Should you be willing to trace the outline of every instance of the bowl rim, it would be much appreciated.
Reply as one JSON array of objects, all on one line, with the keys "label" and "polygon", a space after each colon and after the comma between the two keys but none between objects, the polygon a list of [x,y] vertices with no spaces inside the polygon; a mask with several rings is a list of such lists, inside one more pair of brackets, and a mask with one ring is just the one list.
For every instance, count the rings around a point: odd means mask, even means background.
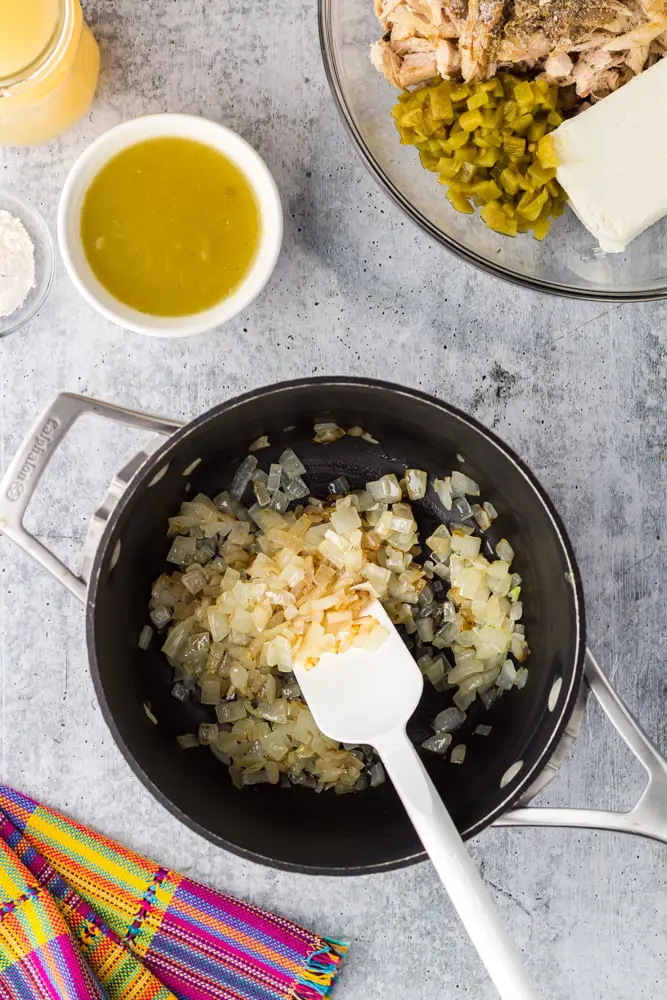
[{"label": "bowl rim", "polygon": [[362,865],[332,866],[288,862],[244,847],[215,833],[187,813],[165,793],[131,751],[109,706],[97,654],[96,635],[96,599],[121,517],[139,489],[161,468],[171,451],[207,422],[214,421],[221,415],[262,399],[317,385],[324,392],[328,387],[364,387],[378,393],[388,392],[397,397],[406,396],[422,401],[469,427],[498,449],[526,480],[547,513],[569,567],[576,628],[574,639],[572,676],[560,709],[554,715],[550,734],[532,767],[520,773],[507,787],[503,801],[461,834],[466,841],[491,826],[515,805],[530,798],[534,781],[541,775],[559,746],[576,707],[583,679],[586,644],[586,622],[583,584],[574,549],[562,520],[548,493],[528,466],[516,453],[513,448],[475,418],[447,401],[413,387],[362,376],[314,376],[264,385],[228,399],[200,413],[169,436],[151,455],[132,478],[108,519],[94,556],[85,601],[86,633],[89,667],[96,696],[103,718],[117,746],[134,774],[164,808],[189,828],[213,844],[243,858],[275,869],[309,875],[350,876],[382,873],[410,866],[428,859],[426,852],[420,849],[393,860]]},{"label": "bowl rim", "polygon": [[[144,335],[167,338],[183,338],[207,332],[231,320],[250,305],[265,287],[274,271],[282,247],[283,229],[283,209],[278,187],[266,163],[250,143],[227,126],[198,115],[165,112],[140,116],[126,120],[102,133],[78,157],[67,176],[58,205],[57,233],[59,249],[69,277],[83,298],[106,319],[127,330]],[[209,309],[189,315],[169,317],[150,315],[128,306],[107,291],[94,274],[83,253],[77,222],[81,201],[92,180],[108,161],[125,149],[146,140],[170,136],[192,139],[211,146],[231,159],[244,175],[254,193],[264,220],[257,252],[241,282],[231,294]]]},{"label": "bowl rim", "polygon": [[56,264],[55,244],[50,228],[41,212],[30,202],[5,188],[0,186],[0,211],[3,207],[2,201],[14,205],[16,216],[22,222],[22,216],[29,218],[40,237],[45,259],[45,275],[41,291],[32,297],[33,288],[31,289],[23,305],[17,310],[17,319],[11,322],[11,316],[0,318],[0,324],[7,319],[8,325],[4,328],[0,328],[0,339],[20,331],[32,321],[44,304],[52,288],[55,276]]},{"label": "bowl rim", "polygon": [[431,222],[404,196],[385,173],[369,149],[349,109],[345,99],[335,56],[331,32],[332,24],[331,13],[336,0],[318,0],[318,14],[320,47],[326,76],[339,113],[367,170],[409,219],[454,255],[488,274],[510,283],[538,292],[578,300],[620,303],[657,301],[667,299],[667,286],[653,292],[644,291],[624,292],[585,290],[516,273],[510,269],[480,256],[449,236]]}]

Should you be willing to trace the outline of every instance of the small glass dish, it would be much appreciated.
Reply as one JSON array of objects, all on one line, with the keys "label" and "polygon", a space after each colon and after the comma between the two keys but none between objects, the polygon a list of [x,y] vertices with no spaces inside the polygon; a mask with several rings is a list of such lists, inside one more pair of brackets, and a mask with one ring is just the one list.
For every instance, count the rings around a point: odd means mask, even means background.
[{"label": "small glass dish", "polygon": [[17,331],[26,325],[35,315],[46,300],[52,285],[55,268],[55,257],[53,240],[49,228],[40,213],[23,200],[0,189],[0,211],[5,211],[20,220],[29,235],[34,247],[35,273],[35,282],[22,305],[8,316],[0,316],[0,337],[6,336]]}]

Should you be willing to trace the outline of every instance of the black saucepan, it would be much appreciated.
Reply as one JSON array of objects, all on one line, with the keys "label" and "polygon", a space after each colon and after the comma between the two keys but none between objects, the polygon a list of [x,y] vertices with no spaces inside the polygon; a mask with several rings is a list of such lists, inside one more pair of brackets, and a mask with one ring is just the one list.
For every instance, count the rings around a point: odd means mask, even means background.
[{"label": "black saucepan", "polygon": [[[516,549],[516,568],[523,578],[524,620],[531,650],[527,687],[507,694],[487,714],[476,702],[461,737],[468,745],[467,761],[460,767],[425,753],[423,758],[461,833],[469,838],[506,812],[533,782],[555,750],[572,713],[582,683],[585,641],[582,590],[570,543],[549,498],[523,463],[494,435],[460,411],[423,393],[365,379],[326,378],[280,384],[228,401],[173,432],[175,425],[86,400],[83,408],[171,435],[140,467],[113,509],[98,512],[108,520],[91,568],[86,601],[87,631],[92,676],[104,716],[127,760],[141,780],[172,813],[213,842],[256,861],[298,871],[342,874],[384,870],[418,861],[425,855],[390,784],[355,795],[315,794],[308,789],[261,786],[236,791],[224,769],[205,748],[182,751],[173,737],[192,730],[209,709],[181,704],[171,697],[172,673],[155,643],[146,655],[138,647],[152,582],[166,567],[166,522],[189,492],[215,495],[228,485],[249,444],[261,434],[269,434],[271,447],[259,454],[266,464],[291,445],[308,468],[307,481],[315,495],[337,476],[346,475],[355,488],[386,473],[417,467],[438,475],[459,466],[480,483],[483,495],[501,514],[488,535],[491,543],[506,535]],[[18,526],[32,487],[31,479],[83,406],[76,397],[61,396],[5,478],[3,504],[14,503],[16,516],[3,528],[77,592],[84,587]],[[313,421],[326,419],[367,428],[380,444],[349,436],[326,446],[313,443]],[[429,735],[431,721],[448,696],[428,690],[410,724],[409,732],[417,744]],[[416,504],[419,527],[431,529],[442,512],[435,498]],[[482,719],[493,727],[487,738],[471,735]],[[151,724],[143,707],[148,701],[160,725]],[[182,473],[201,459],[189,476]]]}]

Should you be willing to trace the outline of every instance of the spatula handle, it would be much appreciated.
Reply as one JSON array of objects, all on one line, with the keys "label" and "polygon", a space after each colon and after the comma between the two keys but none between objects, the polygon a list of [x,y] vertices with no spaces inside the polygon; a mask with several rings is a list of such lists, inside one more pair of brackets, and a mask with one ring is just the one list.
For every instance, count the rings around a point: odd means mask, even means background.
[{"label": "spatula handle", "polygon": [[531,984],[524,969],[518,949],[509,936],[492,899],[452,820],[405,732],[399,731],[384,739],[376,748],[419,836],[446,890],[501,997],[505,1000],[537,1000],[538,994]]}]

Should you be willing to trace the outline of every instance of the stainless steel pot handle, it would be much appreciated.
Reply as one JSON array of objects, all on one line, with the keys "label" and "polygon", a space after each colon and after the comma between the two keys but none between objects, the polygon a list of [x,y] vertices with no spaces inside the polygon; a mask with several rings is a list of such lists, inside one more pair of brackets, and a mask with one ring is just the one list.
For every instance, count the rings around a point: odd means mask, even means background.
[{"label": "stainless steel pot handle", "polygon": [[86,594],[86,583],[82,576],[77,576],[23,526],[23,519],[39,480],[60,443],[77,419],[84,414],[92,414],[164,436],[172,435],[181,425],[177,422],[135,411],[75,394],[63,393],[41,414],[32,426],[0,483],[0,530],[37,561],[83,602]]},{"label": "stainless steel pot handle", "polygon": [[634,834],[667,843],[667,762],[646,735],[613,688],[590,651],[587,650],[585,668],[586,682],[612,724],[637,759],[648,773],[648,782],[636,805],[626,813],[603,810],[559,808],[520,808],[508,813],[496,823],[500,826],[540,826],[586,828]]}]

